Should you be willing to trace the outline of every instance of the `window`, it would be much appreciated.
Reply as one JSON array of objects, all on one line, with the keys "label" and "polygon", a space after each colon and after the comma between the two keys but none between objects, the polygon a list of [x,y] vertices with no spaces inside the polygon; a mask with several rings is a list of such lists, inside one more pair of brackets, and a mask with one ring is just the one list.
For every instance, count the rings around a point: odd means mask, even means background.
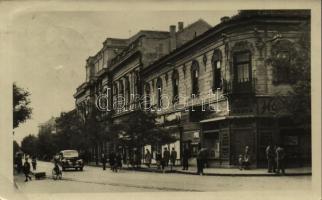
[{"label": "window", "polygon": [[130,99],[131,95],[130,91],[131,93],[130,86],[130,82],[128,77],[127,76],[125,80],[126,82],[126,88],[127,100],[128,106],[130,103]]},{"label": "window", "polygon": [[123,81],[122,79],[119,83],[119,92],[120,96],[124,97],[124,86]]},{"label": "window", "polygon": [[296,53],[296,49],[292,47],[293,45],[294,44],[290,41],[286,40],[280,40],[273,44],[272,47],[271,51],[272,55],[272,59],[273,75],[273,83],[276,84],[285,84],[292,83],[292,81],[291,68],[290,63],[291,65],[291,55],[293,55]]},{"label": "window", "polygon": [[160,108],[162,107],[162,97],[161,99],[162,95],[162,79],[160,78],[158,78],[156,83],[157,91],[157,107]]},{"label": "window", "polygon": [[146,104],[146,108],[150,108],[150,84],[147,83],[145,87],[145,94],[146,94],[145,98]]},{"label": "window", "polygon": [[220,51],[218,50],[216,50],[213,55],[212,61],[213,73],[213,91],[216,91],[217,89],[222,87],[221,67],[221,62],[222,56]]},{"label": "window", "polygon": [[235,81],[238,83],[246,83],[251,81],[251,56],[250,52],[239,52],[234,54],[234,63]]},{"label": "window", "polygon": [[175,70],[172,75],[172,81],[173,97],[173,102],[177,102],[179,98],[179,75],[177,70]]},{"label": "window", "polygon": [[196,95],[197,97],[199,94],[199,65],[197,61],[193,61],[192,64],[191,68],[191,72],[192,88],[192,94]]}]

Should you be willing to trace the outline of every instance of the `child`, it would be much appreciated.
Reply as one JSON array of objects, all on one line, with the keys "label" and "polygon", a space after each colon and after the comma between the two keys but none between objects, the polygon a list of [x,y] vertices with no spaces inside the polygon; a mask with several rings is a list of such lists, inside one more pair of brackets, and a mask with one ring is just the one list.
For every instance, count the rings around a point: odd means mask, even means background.
[{"label": "child", "polygon": [[242,170],[243,168],[243,162],[244,164],[243,156],[244,155],[240,154],[238,160],[239,165],[239,169]]}]

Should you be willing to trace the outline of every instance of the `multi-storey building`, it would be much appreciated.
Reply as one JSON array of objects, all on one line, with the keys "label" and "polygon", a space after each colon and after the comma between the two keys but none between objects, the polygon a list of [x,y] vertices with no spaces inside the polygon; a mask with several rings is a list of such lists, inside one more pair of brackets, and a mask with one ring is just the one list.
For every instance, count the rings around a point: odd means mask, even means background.
[{"label": "multi-storey building", "polygon": [[[86,81],[78,87],[74,96],[76,100],[76,107],[83,118],[92,117],[90,114],[99,94],[108,92],[109,100],[109,107],[113,107],[113,114],[112,118],[114,123],[119,123],[131,116],[131,110],[137,109],[138,102],[136,96],[142,94],[141,89],[141,85],[140,72],[159,58],[168,54],[187,42],[198,36],[211,28],[208,23],[201,19],[185,27],[182,21],[178,23],[178,32],[175,25],[171,25],[168,31],[149,31],[143,30],[128,39],[107,38],[103,44],[103,48],[94,56],[87,59],[86,66]],[[108,151],[108,143],[103,141],[103,144],[93,148],[92,152],[95,154]],[[117,101],[120,96],[125,101]],[[106,91],[107,87],[111,90]]]},{"label": "multi-storey building", "polygon": [[[104,59],[104,51],[111,51],[107,43],[99,55],[88,59],[87,64],[89,79],[77,89],[75,96],[77,106],[86,104],[92,97],[93,92],[107,84],[111,84],[111,97],[120,94],[124,96],[126,104],[125,109],[118,110],[113,116],[115,123],[131,116],[130,106],[136,104],[135,98],[129,98],[131,94],[150,95],[149,102],[145,102],[147,107],[150,107],[157,112],[159,124],[169,129],[178,136],[178,141],[168,147],[175,147],[180,152],[183,146],[188,147],[194,156],[200,146],[205,147],[209,150],[208,164],[216,166],[228,166],[237,164],[239,155],[243,153],[245,146],[250,148],[252,155],[252,165],[258,166],[265,162],[265,149],[268,144],[283,144],[286,148],[289,158],[304,161],[309,161],[311,157],[311,142],[310,131],[305,130],[301,127],[291,123],[290,114],[283,107],[281,101],[277,98],[277,94],[285,94],[292,89],[291,70],[288,63],[299,49],[298,41],[303,33],[303,24],[310,24],[310,15],[308,11],[300,10],[296,11],[242,11],[234,17],[222,17],[221,23],[211,28],[208,24],[201,20],[185,28],[179,22],[179,31],[175,32],[175,26],[170,26],[170,32],[142,31],[127,40],[118,40],[120,52]],[[281,66],[268,61],[273,58],[282,59]],[[105,60],[105,67],[100,67]],[[97,61],[97,57],[104,61]]]}]

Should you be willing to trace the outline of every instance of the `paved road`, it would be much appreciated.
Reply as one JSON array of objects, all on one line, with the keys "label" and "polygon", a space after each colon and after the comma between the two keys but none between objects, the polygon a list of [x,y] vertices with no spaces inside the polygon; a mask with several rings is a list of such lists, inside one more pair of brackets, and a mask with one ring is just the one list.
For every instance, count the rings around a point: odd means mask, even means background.
[{"label": "paved road", "polygon": [[[311,186],[311,176],[281,177],[231,177],[209,176],[203,176],[176,174],[165,174],[144,172],[140,172],[124,170],[118,173],[114,173],[108,169],[104,172],[101,168],[95,167],[85,166],[83,171],[73,171],[63,172],[63,180],[55,180],[48,178],[41,180],[35,180],[25,183],[22,174],[14,177],[20,191],[24,193],[90,193],[113,192],[160,192],[167,191],[184,192],[188,191],[195,192],[201,191],[216,192],[252,192],[256,191],[271,192],[269,191],[290,193],[296,194],[293,192],[309,193]],[[38,162],[38,171],[45,171],[49,178],[54,164],[45,162]]]}]

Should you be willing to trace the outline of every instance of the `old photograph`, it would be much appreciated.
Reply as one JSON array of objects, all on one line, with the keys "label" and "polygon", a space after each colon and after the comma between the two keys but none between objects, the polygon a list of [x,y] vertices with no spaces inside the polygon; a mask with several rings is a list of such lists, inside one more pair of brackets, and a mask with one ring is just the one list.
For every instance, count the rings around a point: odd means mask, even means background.
[{"label": "old photograph", "polygon": [[238,192],[261,191],[298,197],[310,194],[312,190],[312,137],[311,52],[312,46],[310,9],[280,9],[171,10],[43,10],[20,13],[12,18],[11,46],[15,59],[10,60],[12,64],[13,124],[12,177],[16,191],[24,194],[101,193],[140,193],[165,192],[171,196],[171,192],[219,192],[229,195]]}]

